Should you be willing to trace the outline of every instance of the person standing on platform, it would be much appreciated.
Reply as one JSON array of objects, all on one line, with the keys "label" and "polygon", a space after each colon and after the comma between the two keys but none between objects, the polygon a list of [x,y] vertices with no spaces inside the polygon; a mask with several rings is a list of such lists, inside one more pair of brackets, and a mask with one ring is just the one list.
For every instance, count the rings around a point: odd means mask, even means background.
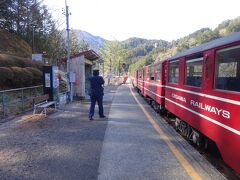
[{"label": "person standing on platform", "polygon": [[109,86],[112,78],[112,74],[111,71],[110,71],[107,76],[108,82],[108,84]]},{"label": "person standing on platform", "polygon": [[93,119],[95,108],[96,101],[98,103],[99,111],[99,117],[101,118],[105,118],[103,107],[103,100],[104,90],[103,86],[105,82],[102,76],[99,76],[99,71],[98,69],[94,69],[93,72],[93,76],[89,78],[90,82],[90,91],[89,93],[91,101],[91,105],[89,111],[89,120],[93,120]]}]

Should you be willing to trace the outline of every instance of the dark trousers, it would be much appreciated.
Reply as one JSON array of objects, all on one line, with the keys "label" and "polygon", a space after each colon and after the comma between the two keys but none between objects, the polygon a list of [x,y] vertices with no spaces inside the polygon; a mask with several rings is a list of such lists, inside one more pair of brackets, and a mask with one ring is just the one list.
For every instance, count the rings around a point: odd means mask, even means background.
[{"label": "dark trousers", "polygon": [[89,111],[89,118],[93,117],[94,115],[96,101],[98,103],[99,111],[99,115],[100,117],[104,116],[103,107],[103,96],[90,96],[91,100],[91,105]]}]

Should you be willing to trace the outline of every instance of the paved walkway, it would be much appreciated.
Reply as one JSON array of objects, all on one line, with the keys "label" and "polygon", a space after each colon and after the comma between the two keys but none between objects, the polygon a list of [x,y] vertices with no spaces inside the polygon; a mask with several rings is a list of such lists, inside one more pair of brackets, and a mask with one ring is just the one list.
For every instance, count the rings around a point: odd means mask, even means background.
[{"label": "paved walkway", "polygon": [[[109,121],[104,140],[100,163],[98,180],[120,180],[149,179],[153,180],[158,179],[168,180],[179,179],[185,180],[193,178],[194,179],[224,179],[224,177],[219,173],[193,149],[186,143],[182,143],[187,147],[183,147],[179,141],[183,141],[178,134],[173,131],[173,135],[167,132],[170,127],[159,124],[164,131],[168,136],[173,146],[180,150],[181,155],[187,153],[186,161],[188,161],[194,170],[187,173],[189,167],[183,169],[183,162],[179,161],[178,157],[175,156],[167,144],[163,136],[159,136],[159,135],[150,123],[146,115],[137,103],[132,95],[128,86],[124,85],[118,88],[118,90],[113,101],[110,112]],[[141,98],[137,99],[144,105],[148,112],[152,111]],[[154,113],[149,115],[157,121],[162,121],[159,116],[154,116]],[[196,176],[192,176],[195,172]],[[173,143],[174,140],[178,143]]]},{"label": "paved walkway", "polygon": [[[0,180],[82,180],[87,179],[85,180],[97,179],[101,151],[108,120],[107,118],[101,119],[96,116],[94,121],[88,121],[88,115],[89,101],[83,101],[70,104],[54,113],[48,115],[46,119],[42,117],[29,115],[19,116],[13,120],[5,123],[0,126]],[[110,105],[117,87],[115,86],[107,86],[105,89],[104,105],[105,113],[108,116]],[[99,110],[96,107],[96,112]]]}]

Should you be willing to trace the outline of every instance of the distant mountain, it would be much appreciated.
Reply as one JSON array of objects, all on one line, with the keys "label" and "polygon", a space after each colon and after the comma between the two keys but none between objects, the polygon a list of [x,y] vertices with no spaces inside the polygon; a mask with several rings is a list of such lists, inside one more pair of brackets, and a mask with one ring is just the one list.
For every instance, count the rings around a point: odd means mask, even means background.
[{"label": "distant mountain", "polygon": [[[169,47],[170,45],[170,43],[164,40],[151,40],[140,38],[134,37],[126,40],[122,41],[121,42],[125,49],[126,49],[130,52],[129,54],[129,58],[135,58],[139,56],[144,56],[149,53],[155,48],[161,49],[165,49]],[[77,37],[79,43],[83,42],[88,44],[90,49],[96,50],[97,51],[101,48],[103,48],[106,42],[108,42],[109,41],[99,36],[95,36],[85,31],[75,29],[73,32]],[[63,35],[66,37],[66,34]]]},{"label": "distant mountain", "polygon": [[225,36],[231,34],[231,33],[240,31],[240,16],[234,19],[230,20],[223,21],[220,25],[219,23],[218,27],[214,30],[217,31],[221,36]]},{"label": "distant mountain", "polygon": [[89,45],[91,49],[98,50],[100,48],[102,48],[107,40],[99,36],[95,36],[85,31],[79,30],[74,30],[74,32],[77,36],[79,42],[84,41]]},{"label": "distant mountain", "polygon": [[123,43],[125,47],[130,48],[128,47],[133,48],[135,48],[139,46],[140,45],[145,45],[157,47],[165,47],[169,45],[169,42],[168,42],[164,40],[158,40],[154,39],[150,40],[141,38],[134,37],[123,41],[121,42]]}]

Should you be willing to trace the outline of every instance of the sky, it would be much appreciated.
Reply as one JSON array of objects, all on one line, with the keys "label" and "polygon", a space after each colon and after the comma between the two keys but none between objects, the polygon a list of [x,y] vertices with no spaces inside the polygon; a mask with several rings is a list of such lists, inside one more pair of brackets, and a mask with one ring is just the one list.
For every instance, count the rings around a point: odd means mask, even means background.
[{"label": "sky", "polygon": [[[67,0],[71,15],[69,20],[71,29],[79,29],[90,33],[96,36],[100,36],[109,40],[125,40],[131,37],[136,37],[148,39],[160,39],[170,41],[175,40],[188,35],[202,28],[207,27],[214,29],[222,22],[229,19],[233,19],[240,16],[240,0]],[[44,0],[43,4],[47,5],[50,9],[54,17],[59,20],[61,26],[58,27],[61,29],[66,28],[65,17],[62,12],[65,7],[65,0]]]}]

